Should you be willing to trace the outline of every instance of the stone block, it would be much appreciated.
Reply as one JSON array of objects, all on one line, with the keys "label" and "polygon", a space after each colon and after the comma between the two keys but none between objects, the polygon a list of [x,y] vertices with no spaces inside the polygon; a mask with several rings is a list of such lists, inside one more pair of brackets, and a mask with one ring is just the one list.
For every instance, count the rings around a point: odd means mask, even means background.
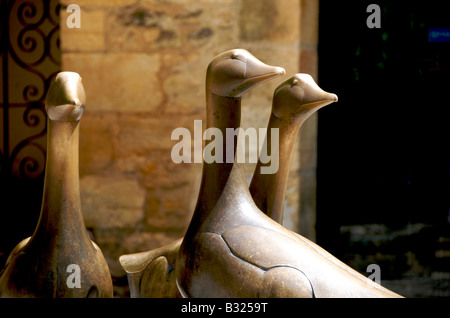
[{"label": "stone block", "polygon": [[319,15],[319,2],[316,0],[300,0],[301,5],[300,29],[300,37],[302,45],[313,47],[317,46],[318,40],[318,31],[319,25],[318,21]]},{"label": "stone block", "polygon": [[[129,5],[136,2],[136,0],[75,0],[76,4],[78,4],[82,10],[86,8],[102,8],[107,7],[124,6]],[[61,5],[66,6],[67,6],[74,3],[74,0],[60,0]]]},{"label": "stone block", "polygon": [[[204,113],[205,111],[204,77],[206,73],[206,69],[198,66],[190,68],[188,67],[182,72],[178,72],[167,77],[163,82],[163,87],[167,98],[167,102],[165,105],[165,112],[175,114]],[[196,66],[191,64],[190,66]]]},{"label": "stone block", "polygon": [[[165,232],[176,232],[181,236],[186,230],[195,207],[195,203],[197,198],[199,185],[191,184],[185,184],[185,185],[168,189],[159,189],[155,191],[149,196],[147,198],[147,208],[145,218],[145,222],[150,228]],[[158,207],[158,209],[153,209],[150,207]]]},{"label": "stone block", "polygon": [[318,69],[317,56],[317,52],[315,48],[313,49],[303,48],[303,46],[300,52],[300,70],[302,73],[306,73],[311,75],[316,81],[317,79]]},{"label": "stone block", "polygon": [[133,172],[151,170],[163,163],[164,169],[169,169],[175,165],[172,161],[171,154],[172,147],[179,141],[171,139],[172,131],[177,128],[184,127],[192,131],[194,121],[187,117],[178,117],[176,121],[172,116],[158,116],[126,114],[121,114],[117,121],[119,126],[116,137],[114,140],[114,158],[116,166],[123,172]]},{"label": "stone block", "polygon": [[152,52],[158,49],[169,48],[176,48],[181,46],[181,40],[178,29],[171,18],[167,13],[167,9],[157,9],[136,4],[131,6],[123,7],[117,7],[110,11],[106,23],[107,27],[109,31],[106,35],[106,41],[108,48],[111,52]]},{"label": "stone block", "polygon": [[206,49],[202,52],[210,52],[219,47],[236,42],[238,29],[235,12],[239,2],[235,0],[226,0],[216,1],[206,0],[204,1],[140,1],[128,6],[119,6],[108,10],[108,15],[106,19],[106,44],[110,52],[154,52],[164,50],[176,50],[188,54],[197,49]]},{"label": "stone block", "polygon": [[132,53],[128,54],[122,53],[109,53],[105,54],[99,53],[88,54],[84,53],[68,53],[62,55],[62,70],[78,72],[81,75],[86,93],[87,103],[90,111],[109,111],[129,113],[132,112],[151,112],[156,110],[162,101],[163,95],[159,86],[158,73],[160,66],[160,60],[158,54]]},{"label": "stone block", "polygon": [[172,160],[170,152],[162,150],[158,151],[156,150],[150,152],[143,163],[138,170],[141,175],[142,183],[147,189],[154,190],[160,188],[170,188],[177,187],[192,183],[195,179],[195,175],[201,173],[201,164],[189,163],[185,163],[175,164]]},{"label": "stone block", "polygon": [[105,50],[105,37],[104,32],[105,16],[105,12],[101,10],[93,10],[95,11],[81,9],[80,16],[81,24],[81,28],[68,28],[67,23],[67,19],[72,14],[64,9],[60,10],[60,30],[61,48],[62,52],[101,52]]},{"label": "stone block", "polygon": [[243,0],[241,3],[239,23],[240,29],[240,39],[243,41],[266,41],[274,43],[290,43],[298,41],[299,37],[299,2],[291,0],[261,0],[257,1],[251,0]]},{"label": "stone block", "polygon": [[113,136],[111,128],[111,120],[107,120],[104,116],[86,111],[80,123],[80,141],[79,145],[80,175],[83,176],[87,174],[96,173],[107,168],[112,163],[113,157]]},{"label": "stone block", "polygon": [[135,226],[138,222],[142,221],[144,213],[145,190],[140,187],[137,181],[120,175],[86,175],[80,179],[80,186],[82,209],[85,222],[87,227],[98,228],[122,228]]}]

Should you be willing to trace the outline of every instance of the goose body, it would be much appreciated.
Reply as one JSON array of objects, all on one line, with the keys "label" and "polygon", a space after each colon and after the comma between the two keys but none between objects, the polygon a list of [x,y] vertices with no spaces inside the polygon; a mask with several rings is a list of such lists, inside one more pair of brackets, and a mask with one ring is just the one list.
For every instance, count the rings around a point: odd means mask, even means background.
[{"label": "goose body", "polygon": [[[80,76],[72,72],[61,72],[56,76],[47,93],[45,104],[48,117],[47,148],[47,156],[43,198],[40,217],[33,235],[19,243],[10,254],[0,276],[0,297],[43,297],[47,298],[60,297],[113,297],[112,281],[107,264],[99,247],[91,241],[82,218],[79,188],[78,160],[79,123],[85,107],[85,95]],[[71,274],[76,274],[78,269],[79,284],[76,277],[71,278]]]},{"label": "goose body", "polygon": [[[204,163],[202,181],[196,209],[181,246],[176,265],[176,283],[183,297],[374,297],[397,297],[398,295],[384,288],[355,271],[309,240],[285,228],[262,212],[255,204],[248,189],[242,168],[239,163]],[[233,58],[236,54],[248,62],[257,59],[245,51],[225,53],[213,60],[208,69],[207,78],[207,127],[216,127],[225,133],[226,128],[237,128],[240,124],[240,85],[238,80],[241,73],[239,59]],[[288,99],[296,95],[298,91],[305,95],[296,82],[284,82],[277,90]],[[312,98],[308,102],[308,107],[314,108],[319,104],[330,103],[311,93]],[[217,81],[221,81],[237,88],[218,90]],[[228,72],[222,69],[223,63],[228,63]],[[232,84],[226,81],[228,76],[236,81]],[[228,53],[227,62],[222,62]]]}]

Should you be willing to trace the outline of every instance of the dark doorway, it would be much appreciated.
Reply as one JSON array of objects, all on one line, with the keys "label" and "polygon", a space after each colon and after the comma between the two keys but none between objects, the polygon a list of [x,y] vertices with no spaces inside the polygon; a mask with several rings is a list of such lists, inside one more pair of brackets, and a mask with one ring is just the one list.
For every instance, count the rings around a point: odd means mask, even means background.
[{"label": "dark doorway", "polygon": [[[348,2],[336,1],[320,1],[319,56],[319,81],[321,88],[339,95],[339,102],[319,111],[317,215],[317,242],[333,254],[355,266],[355,253],[369,262],[385,262],[389,269],[383,272],[385,278],[399,279],[409,275],[430,276],[434,271],[450,274],[450,259],[447,255],[450,249],[449,180],[450,169],[449,150],[449,133],[450,41],[450,25],[448,1],[409,2],[405,1],[361,1]],[[381,8],[381,28],[369,28],[365,20],[372,14],[366,8],[374,2]],[[433,38],[431,32],[438,28],[442,34],[441,40]],[[420,270],[410,268],[414,262],[420,265]]]}]

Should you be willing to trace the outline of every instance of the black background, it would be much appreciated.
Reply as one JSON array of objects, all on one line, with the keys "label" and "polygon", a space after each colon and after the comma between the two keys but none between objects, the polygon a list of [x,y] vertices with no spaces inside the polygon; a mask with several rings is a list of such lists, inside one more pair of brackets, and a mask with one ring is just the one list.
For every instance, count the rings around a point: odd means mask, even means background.
[{"label": "black background", "polygon": [[[346,247],[340,239],[339,229],[342,225],[380,223],[387,225],[392,229],[400,229],[408,224],[421,223],[431,224],[438,231],[447,231],[449,222],[449,155],[450,61],[450,43],[432,43],[428,41],[428,28],[450,28],[450,13],[448,1],[351,1],[347,2],[322,0],[320,4],[319,53],[319,84],[324,90],[338,94],[339,102],[319,110],[317,216],[317,241],[322,246],[338,256],[343,254]],[[377,3],[381,9],[381,28],[368,29],[366,21],[370,14],[365,11],[370,3]]]}]

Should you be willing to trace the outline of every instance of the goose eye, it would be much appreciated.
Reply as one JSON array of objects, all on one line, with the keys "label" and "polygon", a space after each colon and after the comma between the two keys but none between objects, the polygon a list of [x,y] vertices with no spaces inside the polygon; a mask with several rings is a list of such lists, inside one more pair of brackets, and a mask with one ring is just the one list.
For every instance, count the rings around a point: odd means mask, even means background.
[{"label": "goose eye", "polygon": [[231,57],[233,59],[237,59],[239,57],[238,53],[233,53]]},{"label": "goose eye", "polygon": [[296,79],[295,78],[292,82],[291,87],[296,86],[298,84],[298,80]]}]

